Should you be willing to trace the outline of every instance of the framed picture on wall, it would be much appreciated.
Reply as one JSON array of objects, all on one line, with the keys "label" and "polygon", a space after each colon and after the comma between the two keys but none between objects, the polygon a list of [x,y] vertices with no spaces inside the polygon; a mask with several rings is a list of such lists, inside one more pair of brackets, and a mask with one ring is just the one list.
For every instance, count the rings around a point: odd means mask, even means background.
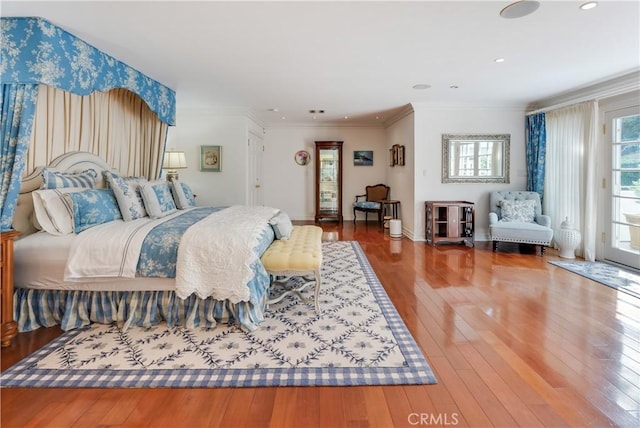
[{"label": "framed picture on wall", "polygon": [[373,166],[373,151],[366,150],[353,151],[353,156],[354,166]]},{"label": "framed picture on wall", "polygon": [[295,154],[294,159],[297,165],[303,166],[307,165],[310,161],[311,157],[308,151],[304,150],[300,150]]},{"label": "framed picture on wall", "polygon": [[209,145],[201,145],[200,167],[200,171],[209,172],[221,172],[221,146]]}]

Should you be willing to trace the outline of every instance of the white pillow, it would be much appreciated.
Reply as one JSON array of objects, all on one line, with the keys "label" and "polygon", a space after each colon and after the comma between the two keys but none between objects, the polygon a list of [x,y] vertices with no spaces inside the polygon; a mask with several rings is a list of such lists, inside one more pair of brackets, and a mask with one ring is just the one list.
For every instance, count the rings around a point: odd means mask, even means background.
[{"label": "white pillow", "polygon": [[179,210],[187,209],[196,205],[195,197],[190,187],[186,184],[174,178],[171,181],[171,188],[175,204]]},{"label": "white pillow", "polygon": [[39,190],[32,192],[32,196],[34,204],[34,211],[38,222],[43,230],[53,235],[64,235],[72,233],[74,227],[73,208],[69,202],[64,196],[64,194],[78,192],[87,189],[70,187],[66,188]]},{"label": "white pillow", "polygon": [[164,217],[178,210],[173,199],[169,185],[166,181],[155,181],[146,183],[139,186],[146,210],[150,217],[154,219]]},{"label": "white pillow", "polygon": [[274,231],[276,239],[280,239],[285,240],[289,239],[292,231],[293,226],[291,221],[287,213],[281,211],[268,221],[272,227]]},{"label": "white pillow", "polygon": [[143,200],[139,190],[139,186],[148,182],[146,178],[142,177],[122,177],[109,171],[104,171],[103,174],[109,186],[113,191],[124,220],[125,221],[130,221],[147,216]]}]

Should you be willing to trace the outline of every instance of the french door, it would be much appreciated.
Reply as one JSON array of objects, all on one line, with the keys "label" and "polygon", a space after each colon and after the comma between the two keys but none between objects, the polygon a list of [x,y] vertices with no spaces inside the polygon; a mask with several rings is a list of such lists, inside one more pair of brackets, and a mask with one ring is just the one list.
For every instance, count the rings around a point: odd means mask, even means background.
[{"label": "french door", "polygon": [[605,131],[607,146],[610,150],[611,158],[610,185],[606,187],[608,191],[607,199],[608,205],[605,212],[605,244],[604,253],[605,259],[635,268],[640,270],[640,106],[636,106],[605,112]]}]

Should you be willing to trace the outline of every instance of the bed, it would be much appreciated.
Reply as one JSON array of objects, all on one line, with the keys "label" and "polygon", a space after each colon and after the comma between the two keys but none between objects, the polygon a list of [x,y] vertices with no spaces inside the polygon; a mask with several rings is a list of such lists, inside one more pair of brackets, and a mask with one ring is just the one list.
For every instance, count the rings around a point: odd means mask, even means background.
[{"label": "bed", "polygon": [[[263,319],[268,299],[270,279],[259,258],[275,238],[273,226],[269,223],[280,211],[269,207],[201,207],[185,204],[185,194],[176,194],[173,187],[169,196],[158,191],[179,183],[135,181],[133,177],[126,177],[128,185],[138,186],[137,200],[147,208],[146,215],[135,215],[136,208],[124,209],[120,199],[115,200],[119,213],[111,207],[119,188],[113,177],[123,178],[99,157],[85,152],[72,152],[58,157],[47,166],[39,168],[23,179],[13,224],[21,234],[14,247],[14,314],[20,332],[57,325],[66,330],[82,327],[93,322],[145,326],[166,322],[170,325],[213,327],[216,323],[235,324],[246,331],[254,330]],[[50,214],[53,193],[71,214],[72,233],[68,233],[67,217]],[[80,189],[81,182],[88,174],[94,178],[93,185]],[[174,198],[174,209],[165,209],[169,198]],[[64,184],[59,190],[39,191],[44,187],[55,187]],[[44,216],[42,199],[46,202],[47,212]],[[100,210],[95,209],[96,204],[102,204]]]}]

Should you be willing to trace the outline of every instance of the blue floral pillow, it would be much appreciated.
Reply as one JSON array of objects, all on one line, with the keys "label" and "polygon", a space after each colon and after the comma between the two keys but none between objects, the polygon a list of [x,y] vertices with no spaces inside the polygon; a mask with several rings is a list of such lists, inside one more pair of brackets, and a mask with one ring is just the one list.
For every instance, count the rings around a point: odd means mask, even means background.
[{"label": "blue floral pillow", "polygon": [[59,172],[46,167],[43,168],[41,173],[42,179],[42,189],[68,188],[71,187],[94,188],[97,177],[97,172],[93,169],[89,169],[76,173]]},{"label": "blue floral pillow", "polygon": [[74,231],[76,234],[95,226],[115,220],[123,219],[113,192],[111,189],[89,189],[83,191],[65,194],[65,198],[69,200],[73,208]]},{"label": "blue floral pillow", "polygon": [[186,209],[192,207],[196,205],[195,197],[192,191],[188,185],[175,179],[172,179],[171,184],[171,188],[174,200],[176,205],[178,209]]},{"label": "blue floral pillow", "polygon": [[113,191],[124,220],[130,221],[147,216],[143,200],[139,188],[141,184],[148,183],[145,177],[122,177],[106,170],[103,174],[108,185]]},{"label": "blue floral pillow", "polygon": [[534,222],[536,202],[535,200],[503,200],[501,204],[501,221],[508,222],[523,222],[530,223]]},{"label": "blue floral pillow", "polygon": [[160,218],[169,215],[177,210],[169,185],[166,181],[158,181],[144,184],[139,187],[140,189],[146,210],[151,218]]}]

